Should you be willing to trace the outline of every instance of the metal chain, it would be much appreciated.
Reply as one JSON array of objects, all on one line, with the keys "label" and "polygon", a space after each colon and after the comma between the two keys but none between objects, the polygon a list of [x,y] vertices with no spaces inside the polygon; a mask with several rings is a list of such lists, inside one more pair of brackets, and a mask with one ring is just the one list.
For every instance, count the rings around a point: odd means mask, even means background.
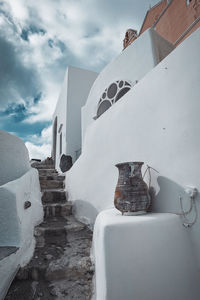
[{"label": "metal chain", "polygon": [[[175,213],[175,214],[180,216],[184,218],[183,226],[187,228],[190,227],[192,227],[197,221],[198,216],[198,212],[197,208],[196,203],[194,200],[194,197],[190,197],[190,207],[188,211],[184,211],[183,207],[183,203],[182,198],[183,197],[179,196],[181,211],[181,213]],[[157,170],[148,165],[147,166],[147,167],[142,178],[144,179],[145,176],[148,170],[149,178],[148,188],[150,188],[151,184],[151,169],[158,173],[160,173]],[[195,215],[194,220],[192,222],[188,219],[187,215],[190,214],[193,208],[194,206]],[[171,213],[173,212],[168,212]]]},{"label": "metal chain", "polygon": [[[190,203],[191,201],[190,208],[186,213],[183,208],[182,198],[180,195],[179,200],[180,198],[180,203],[182,214],[178,214],[181,215],[183,218],[184,216],[184,221],[183,226],[186,227],[192,227],[197,221],[198,216],[198,212],[196,204],[195,200],[194,202],[194,197],[190,197]],[[191,222],[187,217],[187,215],[191,212],[193,207],[194,207],[195,215],[194,220]]]}]

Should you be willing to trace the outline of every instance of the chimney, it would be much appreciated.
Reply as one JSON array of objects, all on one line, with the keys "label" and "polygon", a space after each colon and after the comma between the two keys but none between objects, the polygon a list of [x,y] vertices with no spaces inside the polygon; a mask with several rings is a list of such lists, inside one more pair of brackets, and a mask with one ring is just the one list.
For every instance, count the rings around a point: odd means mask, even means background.
[{"label": "chimney", "polygon": [[132,43],[138,36],[137,31],[133,29],[128,29],[125,34],[125,37],[123,41],[123,49],[124,49]]}]

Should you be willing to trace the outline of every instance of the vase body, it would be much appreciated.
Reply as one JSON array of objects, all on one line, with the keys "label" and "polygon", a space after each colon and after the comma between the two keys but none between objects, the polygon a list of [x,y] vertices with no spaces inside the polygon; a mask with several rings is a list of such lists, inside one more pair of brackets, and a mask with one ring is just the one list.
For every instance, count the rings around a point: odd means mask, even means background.
[{"label": "vase body", "polygon": [[114,200],[114,204],[116,208],[122,212],[122,214],[127,213],[125,214],[130,214],[145,213],[148,209],[150,205],[150,198],[147,185],[143,180],[142,176],[141,169],[143,162],[126,162],[115,165],[119,170],[119,176],[118,181],[115,192]]}]

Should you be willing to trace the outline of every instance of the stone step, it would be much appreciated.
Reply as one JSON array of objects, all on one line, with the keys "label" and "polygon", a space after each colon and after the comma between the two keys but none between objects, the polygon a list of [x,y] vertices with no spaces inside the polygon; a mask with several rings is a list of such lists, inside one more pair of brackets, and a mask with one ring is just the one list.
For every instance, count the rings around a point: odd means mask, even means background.
[{"label": "stone step", "polygon": [[[94,299],[93,293],[92,290],[93,289],[92,278],[88,281],[87,276],[85,276],[85,279],[77,277],[74,281],[65,279],[51,282],[51,287],[52,289],[50,294],[56,296],[56,299],[70,300],[72,299],[85,300],[89,300]],[[49,300],[51,300],[48,298],[44,298]]]},{"label": "stone step", "polygon": [[46,219],[52,217],[63,217],[68,216],[72,214],[72,204],[71,202],[67,202],[65,203],[51,203],[45,204],[43,205],[44,211],[44,219]]},{"label": "stone step", "polygon": [[91,263],[90,257],[86,256],[87,257],[71,257],[71,259],[69,259],[66,255],[65,259],[60,260],[51,262],[48,267],[45,274],[45,279],[49,281],[66,279],[64,280],[77,280],[77,276],[80,281],[80,279],[84,279],[91,280],[92,277],[94,272],[93,267]]},{"label": "stone step", "polygon": [[60,189],[64,188],[64,182],[59,180],[40,180],[40,185],[41,189]]},{"label": "stone step", "polygon": [[[43,228],[42,234],[48,236],[49,234],[49,242],[45,240],[43,247],[36,247],[33,257],[27,266],[20,269],[11,287],[10,287],[7,300],[35,300],[72,299],[92,299],[92,278],[94,270],[90,260],[90,252],[92,241],[92,234],[91,230],[81,223],[76,221],[74,217],[72,216],[65,218],[57,218],[44,222],[39,226],[37,227],[38,231],[37,235],[41,237],[41,228]],[[65,231],[64,239],[61,238],[63,233],[63,227]],[[32,288],[34,288],[34,293],[32,293]]]},{"label": "stone step", "polygon": [[30,299],[34,300],[45,299],[51,300],[55,299],[91,299],[92,293],[92,279],[94,271],[90,258],[90,252],[92,240],[92,232],[86,225],[77,221],[72,214],[72,203],[67,201],[67,195],[64,189],[64,184],[65,176],[59,175],[52,165],[47,165],[43,163],[35,167],[39,170],[39,176],[42,193],[42,200],[44,212],[44,222],[35,227],[34,234],[36,241],[36,246],[33,257],[26,267],[20,269],[9,291],[10,297],[6,300],[26,300]]},{"label": "stone step", "polygon": [[[46,274],[46,280],[60,280],[64,279],[73,280],[77,280],[77,278],[82,279],[90,280],[93,273],[93,267],[90,260],[90,252],[92,241],[92,232],[86,227],[82,230],[77,231],[72,224],[77,223],[81,224],[76,221],[74,223],[74,217],[71,217],[68,226],[71,230],[67,232],[67,245],[64,249],[63,255],[59,258],[55,260],[51,260],[47,269]],[[72,227],[74,227],[74,231],[72,231]]]},{"label": "stone step", "polygon": [[[63,259],[62,263],[59,261],[55,261],[51,263],[52,258],[50,259],[50,263],[43,263],[35,265],[30,264],[24,268],[20,269],[17,275],[17,280],[33,280],[38,281],[44,279],[48,281],[59,280],[65,279],[66,280],[74,280],[81,279],[85,279],[90,280],[94,272],[93,267],[91,263],[90,257],[75,257],[69,260],[68,258]],[[46,255],[49,256],[51,255]]]},{"label": "stone step", "polygon": [[35,165],[34,167],[39,170],[42,169],[55,169],[54,165],[48,164],[37,164],[39,165]]},{"label": "stone step", "polygon": [[39,169],[38,172],[39,172],[39,176],[50,176],[58,174],[58,172],[54,169]]},{"label": "stone step", "polygon": [[28,265],[27,265],[23,268],[20,269],[17,275],[17,279],[20,280],[37,280],[35,281],[41,280],[45,278],[45,274],[50,262],[50,261],[59,259],[63,254],[64,252],[64,246],[66,246],[66,242],[65,240],[63,244],[61,242],[62,246],[54,245],[47,245],[46,247],[40,248],[36,248],[34,254],[33,258],[31,260]]},{"label": "stone step", "polygon": [[65,242],[67,238],[67,233],[70,232],[75,232],[83,230],[86,226],[86,225],[79,222],[75,220],[76,219],[72,216],[68,216],[70,217],[59,217],[53,218],[47,221],[47,220],[40,224],[39,226],[35,227],[34,235],[36,239],[37,244],[35,245],[38,247],[44,247],[46,243],[47,244],[56,244],[58,245]]},{"label": "stone step", "polygon": [[61,189],[44,189],[42,192],[42,202],[43,204],[52,203],[65,203],[67,200],[67,195],[65,190]]},{"label": "stone step", "polygon": [[86,225],[76,220],[74,216],[72,215],[68,217],[67,218],[67,225],[65,225],[65,227],[66,231],[72,233],[73,231],[73,233],[81,231],[86,228]]},{"label": "stone step", "polygon": [[63,279],[72,281],[83,280],[91,280],[94,273],[94,267],[93,267],[89,256],[82,256],[84,257],[79,256],[69,257],[64,253],[60,259],[54,260],[53,255],[47,254],[43,261],[34,259],[30,264],[25,267],[20,269],[17,275],[17,279],[20,281],[32,280],[37,281],[45,280],[50,281],[58,281]]},{"label": "stone step", "polygon": [[66,235],[66,231],[64,227],[67,223],[67,220],[63,218],[61,220],[61,217],[51,219],[51,222],[50,222],[46,220],[41,224],[39,226],[35,227],[34,234],[36,241],[36,247],[45,247],[45,245],[52,245],[50,244],[58,245],[61,243],[66,243],[67,240]]},{"label": "stone step", "polygon": [[[59,245],[55,244],[47,244],[42,248],[36,247],[34,255],[30,263],[19,271],[17,276],[18,280],[25,280],[29,279],[39,281],[44,279],[49,281],[54,280],[58,281],[62,279],[77,280],[90,280],[93,273],[93,267],[90,260],[90,252],[92,240],[92,233],[85,225],[83,230],[73,232],[68,230],[67,238],[65,241],[61,241]],[[72,216],[71,222],[80,223],[73,220],[75,219]]]},{"label": "stone step", "polygon": [[41,175],[39,176],[39,180],[47,180],[51,181],[54,180],[63,181],[65,180],[65,176],[61,175],[56,174],[58,173],[54,173],[50,175],[47,174],[43,175]]}]

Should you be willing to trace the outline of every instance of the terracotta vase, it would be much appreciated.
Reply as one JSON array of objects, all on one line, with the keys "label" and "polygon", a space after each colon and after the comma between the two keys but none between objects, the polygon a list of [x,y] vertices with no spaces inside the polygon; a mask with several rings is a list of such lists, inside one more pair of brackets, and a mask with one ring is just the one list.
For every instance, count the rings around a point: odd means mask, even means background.
[{"label": "terracotta vase", "polygon": [[114,204],[116,208],[122,212],[122,214],[136,214],[145,213],[148,209],[150,205],[150,198],[147,185],[143,180],[142,176],[141,169],[143,162],[127,162],[123,163],[120,163],[115,166],[119,169],[119,176],[118,181],[115,192],[114,200]]}]

